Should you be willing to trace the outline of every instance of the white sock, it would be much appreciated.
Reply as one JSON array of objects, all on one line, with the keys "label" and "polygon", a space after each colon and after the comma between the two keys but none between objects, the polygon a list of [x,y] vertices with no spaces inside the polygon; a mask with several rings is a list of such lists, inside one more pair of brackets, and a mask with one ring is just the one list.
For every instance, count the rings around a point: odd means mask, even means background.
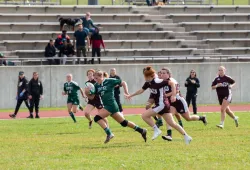
[{"label": "white sock", "polygon": [[235,115],[234,120],[237,120],[237,116],[236,117]]},{"label": "white sock", "polygon": [[159,130],[156,124],[155,126],[154,124],[153,129],[155,130]]},{"label": "white sock", "polygon": [[122,114],[123,116],[123,112],[119,112]]},{"label": "white sock", "polygon": [[219,124],[224,126],[224,121],[220,121],[222,122]]}]

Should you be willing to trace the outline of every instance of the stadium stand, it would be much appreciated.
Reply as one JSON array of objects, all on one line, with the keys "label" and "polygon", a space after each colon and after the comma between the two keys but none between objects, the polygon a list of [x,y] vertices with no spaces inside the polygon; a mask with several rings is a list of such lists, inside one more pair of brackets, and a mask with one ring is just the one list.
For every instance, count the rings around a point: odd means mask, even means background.
[{"label": "stadium stand", "polygon": [[[44,48],[50,38],[55,39],[60,32],[58,19],[61,17],[78,18],[82,16],[87,12],[92,12],[91,17],[96,25],[101,28],[101,33],[106,44],[106,50],[103,54],[103,59],[106,63],[121,62],[133,62],[137,61],[144,62],[151,60],[155,62],[168,62],[183,61],[184,59],[192,61],[204,61],[215,60],[215,58],[225,58],[233,61],[242,59],[246,60],[250,51],[250,42],[249,33],[250,24],[249,6],[197,6],[192,5],[178,6],[158,6],[154,7],[124,6],[49,6],[0,5],[0,50],[4,53],[7,58],[30,58],[31,62],[28,59],[21,64],[41,64],[41,59],[36,63],[36,58],[40,58],[44,57]],[[73,37],[73,33],[69,28],[65,27],[68,31],[69,36]],[[90,51],[88,55],[90,58]]]}]

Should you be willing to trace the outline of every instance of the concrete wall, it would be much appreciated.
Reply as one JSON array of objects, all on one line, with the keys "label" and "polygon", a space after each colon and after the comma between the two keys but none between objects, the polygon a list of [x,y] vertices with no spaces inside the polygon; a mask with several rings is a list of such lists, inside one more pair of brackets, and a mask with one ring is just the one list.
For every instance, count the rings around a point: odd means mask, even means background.
[{"label": "concrete wall", "polygon": [[[44,85],[44,100],[40,102],[42,107],[52,107],[65,106],[66,98],[61,95],[63,83],[65,82],[65,77],[67,73],[72,73],[75,81],[79,83],[83,87],[86,80],[86,70],[91,68],[98,69],[96,68],[109,72],[110,67],[115,67],[120,77],[128,83],[130,94],[141,88],[144,83],[142,73],[142,69],[147,65],[143,64],[130,65],[110,65],[78,66],[43,66],[21,67],[0,67],[0,108],[13,108],[16,103],[15,98],[18,73],[22,69],[25,73],[27,78],[30,79],[32,75],[32,72],[36,71],[40,73],[40,78]],[[195,69],[199,78],[201,83],[201,87],[199,90],[198,103],[203,104],[213,103],[218,104],[215,91],[211,91],[211,84],[217,73],[219,63],[210,63],[198,64],[150,64],[157,70],[163,67],[168,67],[173,71],[173,76],[180,84],[182,93],[185,94],[186,90],[184,86],[184,83],[191,69]],[[228,69],[227,73],[235,79],[237,84],[233,90],[233,103],[250,102],[250,93],[248,90],[250,82],[250,63],[222,63]],[[125,104],[145,104],[149,95],[147,91],[145,94],[135,97],[131,102],[125,101],[122,94],[122,102]],[[86,103],[82,100],[84,104]]]}]

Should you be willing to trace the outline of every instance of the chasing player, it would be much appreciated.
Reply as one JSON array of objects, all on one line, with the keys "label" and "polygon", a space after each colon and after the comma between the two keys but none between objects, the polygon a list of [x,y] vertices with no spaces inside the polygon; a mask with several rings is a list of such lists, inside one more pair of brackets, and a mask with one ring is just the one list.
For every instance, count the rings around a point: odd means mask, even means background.
[{"label": "chasing player", "polygon": [[[103,106],[99,95],[95,95],[94,99],[92,100],[88,100],[88,102],[84,110],[84,114],[85,116],[89,121],[89,129],[93,128],[92,127],[92,124],[93,120],[92,120],[90,115],[92,111],[93,111],[95,107],[96,108],[99,110],[103,108]],[[86,81],[93,84],[93,85],[97,82],[94,79],[94,74],[95,70],[91,69],[87,71],[87,73],[88,81]],[[106,118],[105,120],[108,126],[108,122]],[[109,75],[104,75],[104,77],[106,77]]]},{"label": "chasing player", "polygon": [[154,132],[154,134],[152,138],[152,140],[156,139],[161,133],[161,131],[154,122],[151,117],[155,116],[155,115],[159,114],[163,117],[167,124],[174,128],[183,135],[184,135],[185,143],[188,144],[191,142],[192,138],[189,136],[187,134],[183,128],[175,122],[172,115],[169,111],[168,105],[165,101],[164,91],[164,87],[168,85],[172,87],[172,93],[171,100],[173,103],[176,99],[176,91],[175,84],[172,82],[167,80],[167,81],[157,78],[156,78],[155,74],[155,70],[151,67],[145,67],[143,71],[144,77],[146,82],[144,84],[142,88],[133,94],[131,95],[126,95],[127,98],[130,99],[134,96],[141,94],[147,89],[149,88],[155,103],[154,107],[149,109],[145,112],[142,114],[142,118],[149,126],[153,128]]},{"label": "chasing player", "polygon": [[212,83],[212,88],[213,90],[216,89],[217,94],[219,102],[219,103],[221,106],[221,121],[219,125],[216,126],[219,128],[224,128],[224,121],[226,116],[226,112],[232,119],[234,119],[236,127],[238,127],[238,117],[234,115],[229,106],[229,105],[231,102],[232,98],[232,94],[231,90],[232,88],[235,84],[235,80],[234,80],[229,76],[228,76],[225,74],[226,70],[224,66],[220,66],[218,71],[218,75],[214,80]]},{"label": "chasing player", "polygon": [[68,95],[67,102],[67,106],[69,114],[75,123],[76,123],[76,120],[74,115],[77,111],[77,110],[79,103],[78,91],[79,89],[83,97],[84,97],[84,93],[82,89],[81,89],[77,83],[72,80],[72,74],[68,74],[66,77],[67,82],[65,83],[64,84],[64,89],[62,93],[62,95]]},{"label": "chasing player", "polygon": [[[128,95],[128,90],[126,82],[118,79],[106,78],[104,78],[103,73],[102,71],[96,71],[94,74],[94,78],[96,82],[95,86],[96,92],[94,93],[100,95],[102,101],[104,106],[104,108],[100,109],[98,114],[94,117],[94,121],[98,123],[104,130],[107,135],[107,137],[104,143],[108,143],[114,136],[114,135],[111,131],[104,120],[104,118],[108,117],[110,114],[110,116],[124,127],[129,127],[133,129],[141,134],[145,142],[146,142],[147,138],[146,139],[147,130],[140,127],[132,122],[125,119],[122,116],[119,112],[119,109],[114,97],[114,86],[119,85],[123,86],[126,95]],[[85,93],[90,100],[94,98],[95,95],[91,95],[90,93],[90,89],[91,88],[87,87],[85,89]]]}]

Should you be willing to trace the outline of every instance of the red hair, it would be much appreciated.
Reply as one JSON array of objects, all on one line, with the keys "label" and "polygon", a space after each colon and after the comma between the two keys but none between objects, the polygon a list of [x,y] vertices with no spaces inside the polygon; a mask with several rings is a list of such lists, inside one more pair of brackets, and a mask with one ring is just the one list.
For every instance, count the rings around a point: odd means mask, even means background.
[{"label": "red hair", "polygon": [[143,69],[143,73],[145,77],[154,77],[156,72],[151,66],[148,66]]},{"label": "red hair", "polygon": [[91,72],[92,72],[94,75],[95,71],[94,69],[90,69],[87,71],[87,75],[88,77],[88,73]]}]

